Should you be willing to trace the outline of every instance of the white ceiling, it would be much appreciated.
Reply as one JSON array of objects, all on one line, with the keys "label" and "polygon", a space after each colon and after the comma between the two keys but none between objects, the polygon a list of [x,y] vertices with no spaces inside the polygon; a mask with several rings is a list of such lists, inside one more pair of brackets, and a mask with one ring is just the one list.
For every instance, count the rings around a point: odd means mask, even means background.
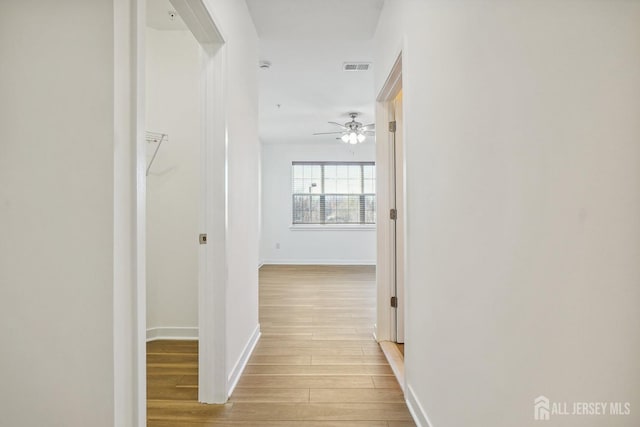
[{"label": "white ceiling", "polygon": [[[260,59],[271,61],[271,69],[259,70],[260,86],[260,139],[266,143],[318,142],[336,143],[335,136],[313,136],[313,132],[328,132],[338,130],[336,126],[330,125],[328,121],[343,123],[350,120],[348,112],[360,112],[358,120],[366,124],[374,122],[374,94],[373,67],[367,72],[343,72],[342,68],[343,62],[372,62],[372,40],[384,0],[246,0],[260,39]],[[147,26],[159,30],[187,30],[186,26],[178,15],[171,19],[169,12],[174,10],[169,0],[147,0]]]},{"label": "white ceiling", "polygon": [[372,62],[373,37],[382,5],[385,0],[246,0],[261,42],[260,47],[261,59],[271,61],[272,67],[266,70],[260,69],[260,139],[266,143],[316,142],[336,143],[335,136],[313,136],[312,133],[339,130],[326,122],[331,121],[342,123],[350,120],[347,114],[352,111],[362,114],[357,120],[366,124],[374,122],[374,92],[373,67],[367,72],[343,72],[342,67],[344,62]]},{"label": "white ceiling", "polygon": [[260,38],[267,40],[313,40],[322,39],[345,40],[367,40],[371,38],[375,30],[384,0],[246,0]]},{"label": "white ceiling", "polygon": [[337,42],[265,41],[261,43],[261,55],[273,63],[270,69],[259,71],[260,79],[260,138],[265,143],[319,142],[326,141],[335,142],[335,136],[313,136],[313,132],[326,132],[339,130],[338,126],[329,125],[328,120],[343,123],[349,120],[348,113],[352,111],[362,113],[358,120],[368,123],[374,122],[374,91],[373,72],[342,72],[342,61],[371,61],[371,42],[364,41]]}]

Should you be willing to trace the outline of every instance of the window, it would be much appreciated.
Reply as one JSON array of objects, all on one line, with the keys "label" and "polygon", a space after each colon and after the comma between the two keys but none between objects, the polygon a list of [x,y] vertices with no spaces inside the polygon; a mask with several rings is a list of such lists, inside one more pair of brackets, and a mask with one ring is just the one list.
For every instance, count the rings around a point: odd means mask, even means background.
[{"label": "window", "polygon": [[375,193],[375,162],[292,162],[292,224],[375,224],[376,220]]}]

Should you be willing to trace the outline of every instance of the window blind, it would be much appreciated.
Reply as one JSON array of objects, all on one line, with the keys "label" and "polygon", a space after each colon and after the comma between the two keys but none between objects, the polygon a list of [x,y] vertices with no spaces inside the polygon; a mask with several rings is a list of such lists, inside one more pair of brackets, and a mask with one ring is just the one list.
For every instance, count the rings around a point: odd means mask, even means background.
[{"label": "window blind", "polygon": [[375,224],[376,220],[375,177],[375,162],[292,162],[292,224]]}]

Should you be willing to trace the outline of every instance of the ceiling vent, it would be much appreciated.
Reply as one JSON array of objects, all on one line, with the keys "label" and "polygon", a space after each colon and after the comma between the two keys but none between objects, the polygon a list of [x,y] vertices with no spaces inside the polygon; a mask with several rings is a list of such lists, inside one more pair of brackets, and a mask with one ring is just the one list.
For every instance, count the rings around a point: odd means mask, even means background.
[{"label": "ceiling vent", "polygon": [[343,64],[343,71],[367,71],[370,69],[371,63],[365,62],[346,62],[344,63]]}]

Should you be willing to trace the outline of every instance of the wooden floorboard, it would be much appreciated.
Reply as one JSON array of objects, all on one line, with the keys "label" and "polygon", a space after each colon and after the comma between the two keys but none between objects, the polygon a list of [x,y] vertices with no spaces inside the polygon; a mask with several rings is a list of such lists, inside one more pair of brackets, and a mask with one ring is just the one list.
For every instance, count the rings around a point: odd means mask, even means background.
[{"label": "wooden floorboard", "polygon": [[147,415],[149,427],[189,426],[330,427],[404,427],[415,426],[407,409],[402,392],[380,348],[372,336],[375,319],[375,269],[368,266],[264,266],[260,271],[260,320],[262,336],[233,394],[226,405],[202,405],[197,402],[198,344],[194,341],[155,341],[147,344],[148,396]]}]

